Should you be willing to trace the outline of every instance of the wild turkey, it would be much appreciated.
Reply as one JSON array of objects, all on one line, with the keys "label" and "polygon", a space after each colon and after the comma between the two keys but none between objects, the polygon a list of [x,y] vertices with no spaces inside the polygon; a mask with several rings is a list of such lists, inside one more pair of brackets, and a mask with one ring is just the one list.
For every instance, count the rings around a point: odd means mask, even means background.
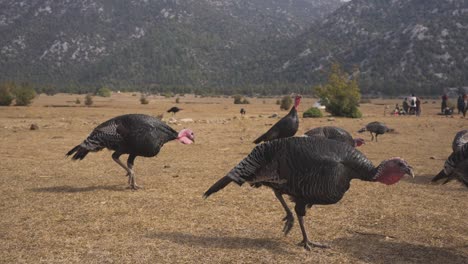
[{"label": "wild turkey", "polygon": [[392,158],[384,161],[376,168],[361,152],[347,144],[338,141],[315,137],[292,137],[272,141],[257,145],[250,154],[237,165],[224,177],[219,180],[203,194],[205,198],[222,189],[230,183],[234,182],[241,186],[245,181],[256,187],[264,185],[273,189],[278,199],[286,212],[285,223],[283,230],[286,235],[293,226],[294,218],[291,211],[282,197],[283,193],[289,195],[295,203],[295,209],[303,235],[303,239],[300,245],[309,250],[311,246],[325,247],[323,245],[309,242],[303,221],[307,208],[319,204],[323,205],[336,203],[341,200],[345,192],[349,189],[351,179],[358,179],[373,182],[380,182],[388,185],[397,183],[406,173],[414,177],[412,169],[402,158]]},{"label": "wild turkey", "polygon": [[240,113],[243,117],[246,113],[246,110],[243,108],[240,109]]},{"label": "wild turkey", "polygon": [[375,121],[368,124],[364,127],[359,130],[358,132],[361,133],[367,131],[369,131],[371,135],[372,136],[371,141],[373,141],[374,137],[373,133],[375,133],[375,138],[376,142],[378,141],[377,139],[378,135],[381,135],[386,133],[387,132],[393,132],[394,130],[395,129],[388,128],[384,123]]},{"label": "wild turkey", "polygon": [[468,130],[461,130],[463,131],[459,131],[455,136],[452,144],[452,148],[454,152],[461,148],[461,147],[467,143],[468,143]]},{"label": "wild turkey", "polygon": [[310,136],[316,136],[330,139],[342,142],[354,147],[358,147],[364,144],[366,144],[365,143],[364,139],[360,138],[353,138],[351,134],[345,130],[341,128],[332,126],[324,126],[322,127],[318,127],[305,132],[305,135]]},{"label": "wild turkey", "polygon": [[281,138],[290,137],[294,136],[298,129],[299,125],[299,121],[297,113],[297,108],[300,103],[301,96],[297,95],[295,98],[295,102],[289,113],[281,119],[275,124],[265,133],[255,140],[253,143],[257,144],[263,141],[268,141]]},{"label": "wild turkey", "polygon": [[167,109],[167,113],[172,113],[174,115],[178,112],[184,109],[179,108],[175,106],[173,107],[171,107],[168,111]]},{"label": "wild turkey", "polygon": [[442,179],[446,179],[444,184],[454,179],[457,179],[467,187],[468,187],[468,144],[464,144],[459,148],[454,151],[447,159],[444,165],[444,169],[441,170],[432,180],[432,182],[436,182]]},{"label": "wild turkey", "polygon": [[[134,161],[137,156],[150,157],[156,156],[165,143],[172,140],[176,140],[184,144],[190,144],[194,142],[194,133],[189,129],[183,129],[178,133],[173,129],[158,119],[147,115],[139,114],[128,114],[113,118],[97,126],[83,142],[72,149],[65,155],[69,156],[73,154],[72,160],[82,160],[90,152],[96,152],[106,148],[114,151],[112,157],[114,161],[127,171],[128,183],[132,189],[140,188],[136,183],[133,168]],[[126,167],[120,160],[119,157],[124,154],[129,154]]]}]

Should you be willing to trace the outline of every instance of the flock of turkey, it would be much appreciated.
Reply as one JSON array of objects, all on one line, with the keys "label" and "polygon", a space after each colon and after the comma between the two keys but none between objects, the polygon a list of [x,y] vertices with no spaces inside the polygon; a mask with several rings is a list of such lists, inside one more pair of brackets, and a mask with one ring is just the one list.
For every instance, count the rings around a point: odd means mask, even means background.
[{"label": "flock of turkey", "polygon": [[[318,127],[307,131],[303,137],[294,137],[299,127],[297,108],[301,100],[301,96],[296,96],[294,105],[289,113],[272,126],[269,130],[254,141],[257,145],[250,154],[207,190],[204,194],[205,198],[222,189],[232,182],[241,185],[246,182],[254,187],[266,186],[272,189],[285,211],[283,233],[288,234],[294,224],[295,218],[282,195],[289,195],[295,204],[294,208],[303,238],[299,244],[310,251],[311,246],[320,247],[328,247],[323,244],[310,242],[304,224],[305,209],[317,205],[334,204],[341,200],[345,193],[349,189],[351,180],[356,179],[372,182],[379,182],[387,185],[396,184],[405,174],[414,177],[413,168],[403,159],[396,157],[382,161],[378,166],[374,166],[365,155],[355,148],[364,144],[363,138],[353,138],[350,133],[341,128],[332,126]],[[157,118],[141,114],[128,114],[113,118],[97,126],[83,142],[72,149],[66,154],[74,160],[81,160],[90,152],[96,152],[106,148],[114,151],[112,155],[113,160],[126,171],[130,188],[137,189],[133,167],[136,156],[151,157],[156,156],[167,141],[176,140],[183,144],[195,143],[195,134],[189,129],[183,129],[179,133]],[[432,181],[446,179],[444,183],[456,179],[468,186],[468,130],[458,132],[453,143],[453,153],[448,157],[443,169]],[[379,122],[371,122],[357,132],[369,131],[373,139],[377,140],[377,136],[394,130]],[[129,154],[126,165],[118,158],[124,154]],[[174,113],[180,110],[170,109]]]}]

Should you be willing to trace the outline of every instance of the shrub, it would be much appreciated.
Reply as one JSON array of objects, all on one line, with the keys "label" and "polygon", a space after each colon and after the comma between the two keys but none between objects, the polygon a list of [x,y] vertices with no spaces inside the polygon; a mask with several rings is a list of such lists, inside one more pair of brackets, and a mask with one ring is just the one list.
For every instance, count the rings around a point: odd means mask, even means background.
[{"label": "shrub", "polygon": [[112,92],[109,88],[105,87],[103,87],[99,89],[96,93],[97,96],[106,97],[110,97]]},{"label": "shrub", "polygon": [[0,106],[9,106],[12,102],[14,98],[12,91],[14,88],[14,83],[3,83],[1,84],[0,85]]},{"label": "shrub", "polygon": [[281,104],[281,100],[277,99],[279,100],[276,100],[276,105],[280,105]]},{"label": "shrub", "polygon": [[311,107],[303,113],[303,118],[316,118],[323,117],[323,115],[321,111],[316,107]]},{"label": "shrub", "polygon": [[321,101],[326,107],[326,111],[330,113],[334,116],[339,116],[357,118],[362,116],[362,115],[358,108],[360,97],[360,92],[357,80],[355,79],[349,79],[347,74],[342,70],[339,64],[336,63],[332,65],[331,71],[328,77],[328,81],[325,85],[316,87],[315,90],[316,94],[320,97]]},{"label": "shrub", "polygon": [[28,84],[22,84],[21,86],[14,91],[16,104],[18,106],[25,106],[29,105],[36,96],[36,93],[34,89]]},{"label": "shrub", "polygon": [[145,95],[141,95],[140,99],[140,103],[143,104],[149,104],[149,101]]},{"label": "shrub", "polygon": [[180,98],[178,96],[175,101],[175,103],[178,103],[176,104],[180,103]]},{"label": "shrub", "polygon": [[91,94],[87,94],[85,97],[84,104],[87,106],[91,106],[93,103],[92,95]]},{"label": "shrub", "polygon": [[250,103],[247,99],[240,95],[235,95],[233,96],[234,98],[234,104],[250,104]]},{"label": "shrub", "polygon": [[280,108],[282,110],[287,110],[291,107],[292,103],[292,98],[289,96],[285,96],[281,99]]},{"label": "shrub", "polygon": [[75,103],[76,104],[81,104],[81,102],[79,98],[76,98]]}]

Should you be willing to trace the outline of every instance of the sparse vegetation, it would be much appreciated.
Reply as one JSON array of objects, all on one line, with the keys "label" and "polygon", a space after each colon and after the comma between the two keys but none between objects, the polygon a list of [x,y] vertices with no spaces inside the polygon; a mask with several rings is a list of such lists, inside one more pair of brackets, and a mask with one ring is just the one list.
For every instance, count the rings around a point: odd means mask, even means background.
[{"label": "sparse vegetation", "polygon": [[148,100],[146,95],[142,94],[140,98],[140,103],[145,105],[148,104],[149,104],[149,100]]},{"label": "sparse vegetation", "polygon": [[175,101],[175,103],[178,103],[176,104],[180,103],[180,98],[178,96]]},{"label": "sparse vegetation", "polygon": [[75,103],[76,104],[81,104],[81,102],[79,98],[76,98]]},{"label": "sparse vegetation", "polygon": [[234,104],[250,104],[250,102],[244,97],[240,95],[235,95],[233,96],[234,100]]},{"label": "sparse vegetation", "polygon": [[93,99],[91,94],[87,94],[85,97],[84,103],[86,106],[90,106],[93,105]]},{"label": "sparse vegetation", "polygon": [[285,96],[281,99],[280,104],[280,109],[283,110],[288,110],[292,105],[293,100],[292,99],[290,96]]},{"label": "sparse vegetation", "polygon": [[5,82],[0,84],[0,106],[9,106],[12,102],[14,98],[14,96],[12,92],[14,90],[15,86],[15,84],[11,82]]},{"label": "sparse vegetation", "polygon": [[331,68],[327,84],[315,87],[315,93],[320,97],[321,101],[326,107],[326,111],[335,116],[358,118],[362,116],[362,115],[358,107],[361,96],[357,80],[348,78],[348,74],[344,72],[338,63],[334,63]]},{"label": "sparse vegetation", "polygon": [[110,97],[112,93],[112,92],[109,88],[105,87],[101,87],[96,93],[97,96],[106,97]]},{"label": "sparse vegetation", "polygon": [[321,111],[316,107],[311,107],[303,113],[303,118],[316,118],[323,117],[323,115]]},{"label": "sparse vegetation", "polygon": [[27,83],[23,83],[18,87],[14,90],[15,100],[17,106],[25,106],[29,105],[36,96],[36,93],[34,89]]}]

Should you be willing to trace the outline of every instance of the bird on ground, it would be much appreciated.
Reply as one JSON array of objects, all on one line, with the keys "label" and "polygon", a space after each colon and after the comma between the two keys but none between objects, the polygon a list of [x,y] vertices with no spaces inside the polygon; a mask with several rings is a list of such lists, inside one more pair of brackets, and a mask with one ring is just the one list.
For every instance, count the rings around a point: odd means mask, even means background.
[{"label": "bird on ground", "polygon": [[384,134],[388,132],[394,132],[394,129],[392,129],[388,127],[383,123],[381,122],[376,121],[369,123],[364,127],[362,128],[357,132],[362,133],[366,131],[369,131],[371,135],[372,136],[371,141],[373,141],[374,137],[373,133],[375,133],[375,138],[376,142],[378,141],[377,139],[378,135],[380,135]]},{"label": "bird on ground", "polygon": [[299,105],[302,97],[300,95],[296,95],[294,105],[291,109],[289,113],[281,119],[275,124],[265,133],[255,140],[253,143],[257,144],[263,141],[269,141],[281,138],[290,137],[294,136],[298,129],[299,125],[299,119],[297,113],[297,108]]},{"label": "bird on ground", "polygon": [[[189,144],[194,143],[195,137],[193,132],[189,129],[183,129],[178,133],[173,129],[160,120],[151,116],[140,114],[128,114],[113,118],[97,126],[83,142],[72,149],[66,154],[68,156],[73,155],[71,160],[82,160],[90,152],[96,152],[106,148],[115,152],[112,155],[113,160],[123,168],[127,173],[129,186],[133,189],[138,189],[139,187],[136,183],[133,169],[134,161],[137,156],[149,157],[153,157],[157,155],[164,144],[172,140],[176,140],[184,144]],[[129,154],[126,167],[119,157],[124,154]]]},{"label": "bird on ground", "polygon": [[456,134],[452,143],[452,148],[454,152],[461,148],[464,145],[468,143],[468,130],[464,130],[460,131]]},{"label": "bird on ground", "polygon": [[322,127],[317,127],[310,130],[304,133],[305,135],[310,136],[314,136],[319,137],[326,138],[342,142],[354,147],[358,147],[364,144],[365,144],[365,140],[361,138],[353,138],[351,134],[347,131],[342,128],[333,126],[324,126]]},{"label": "bird on ground", "polygon": [[328,247],[322,244],[310,242],[304,224],[304,217],[306,213],[306,207],[310,208],[314,205],[321,205],[334,204],[341,200],[345,192],[349,189],[351,180],[356,179],[372,182],[379,182],[387,185],[396,184],[406,173],[414,177],[413,169],[402,158],[393,158],[383,161],[376,167],[357,149],[347,144],[338,141],[316,137],[290,137],[267,142],[256,146],[251,153],[229,172],[208,189],[204,194],[205,198],[222,189],[232,182],[242,185],[245,181],[255,187],[264,186],[272,188],[286,213],[283,231],[286,236],[294,224],[294,216],[281,195],[286,194],[290,196],[295,204],[294,209],[296,213],[304,240],[299,244],[309,251],[311,246]]},{"label": "bird on ground", "polygon": [[174,115],[178,112],[182,110],[184,110],[178,107],[174,106],[175,107],[171,107],[168,111],[167,109],[167,113],[172,113]]},{"label": "bird on ground", "polygon": [[243,108],[240,109],[240,113],[243,117],[246,113],[246,110]]},{"label": "bird on ground", "polygon": [[[436,182],[442,179],[446,179],[443,185],[454,179],[456,179],[462,183],[468,188],[468,144],[464,144],[460,147],[455,148],[455,143],[453,146],[455,149],[445,162],[444,167],[432,180],[432,182]],[[457,133],[456,140],[459,133]]]}]

